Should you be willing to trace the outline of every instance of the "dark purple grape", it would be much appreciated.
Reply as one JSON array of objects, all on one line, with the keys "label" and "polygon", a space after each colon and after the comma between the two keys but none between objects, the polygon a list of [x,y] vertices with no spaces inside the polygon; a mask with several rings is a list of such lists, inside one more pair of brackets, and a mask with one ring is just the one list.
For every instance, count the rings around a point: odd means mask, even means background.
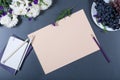
[{"label": "dark purple grape", "polygon": [[96,4],[95,9],[97,10],[97,14],[93,17],[96,17],[98,22],[100,23],[100,22],[105,26],[107,26],[114,29],[119,29],[120,27],[119,18],[120,20],[120,15],[114,7],[109,3],[105,3],[104,0],[94,0],[94,1]]}]

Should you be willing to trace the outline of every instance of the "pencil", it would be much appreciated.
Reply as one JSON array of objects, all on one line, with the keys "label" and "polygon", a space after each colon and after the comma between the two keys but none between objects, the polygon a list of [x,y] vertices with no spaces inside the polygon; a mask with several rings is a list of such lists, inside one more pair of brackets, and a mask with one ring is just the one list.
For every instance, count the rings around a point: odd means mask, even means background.
[{"label": "pencil", "polygon": [[4,63],[16,53],[19,49],[25,45],[25,44],[29,39],[28,37],[22,44],[9,55],[3,62]]},{"label": "pencil", "polygon": [[99,48],[107,62],[110,63],[110,61],[106,54],[96,39],[93,35],[91,35],[93,39]]},{"label": "pencil", "polygon": [[19,70],[21,66],[25,56],[26,56],[26,54],[30,46],[30,45],[32,42],[35,36],[31,36],[33,37],[30,39],[29,38],[29,42],[27,46],[23,55],[22,54],[22,58],[19,64],[18,69]]}]

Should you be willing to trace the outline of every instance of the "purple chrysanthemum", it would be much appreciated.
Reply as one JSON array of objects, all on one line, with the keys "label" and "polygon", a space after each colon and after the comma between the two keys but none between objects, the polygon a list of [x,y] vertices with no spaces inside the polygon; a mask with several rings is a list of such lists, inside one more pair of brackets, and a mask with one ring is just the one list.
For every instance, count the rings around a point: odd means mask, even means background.
[{"label": "purple chrysanthemum", "polygon": [[8,11],[11,15],[13,10],[11,9],[10,9]]},{"label": "purple chrysanthemum", "polygon": [[0,6],[0,10],[3,10],[4,9],[3,6]]},{"label": "purple chrysanthemum", "polygon": [[34,4],[38,4],[38,0],[34,0],[34,2],[33,0]]},{"label": "purple chrysanthemum", "polygon": [[3,12],[2,14],[3,16],[7,15],[7,12]]},{"label": "purple chrysanthemum", "polygon": [[27,9],[27,12],[31,11],[29,10],[31,9]]},{"label": "purple chrysanthemum", "polygon": [[31,17],[27,19],[29,20],[30,21],[34,18]]},{"label": "purple chrysanthemum", "polygon": [[32,6],[32,4],[30,3],[27,5]]}]

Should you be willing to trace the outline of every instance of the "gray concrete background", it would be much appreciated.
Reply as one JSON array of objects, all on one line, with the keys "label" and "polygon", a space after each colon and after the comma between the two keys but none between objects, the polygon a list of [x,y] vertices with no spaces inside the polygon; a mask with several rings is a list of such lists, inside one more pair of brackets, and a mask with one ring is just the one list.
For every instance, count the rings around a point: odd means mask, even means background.
[{"label": "gray concrete background", "polygon": [[101,45],[107,54],[110,59],[111,59],[111,63],[107,63],[100,51],[99,51],[84,58],[59,69],[47,75],[45,75],[40,64],[39,63],[34,51],[33,49],[32,51],[26,60],[20,72],[15,76],[10,74],[6,71],[0,67],[0,80],[120,80],[120,75],[119,77],[120,71],[120,31],[114,32],[109,32],[105,33],[95,25],[91,18],[90,11],[92,0],[54,0],[53,6],[49,9],[46,11],[42,12],[40,16],[35,20],[31,21],[28,21],[28,19],[22,17],[21,19],[22,19],[21,23],[16,27],[11,29],[7,29],[7,28],[1,26],[0,29],[0,50],[2,50],[7,42],[9,38],[12,34],[14,34],[24,39],[26,39],[28,34],[41,28],[51,23],[53,23],[61,10],[75,6],[73,12],[75,12],[81,9],[84,9],[92,27],[97,37],[101,44]]}]

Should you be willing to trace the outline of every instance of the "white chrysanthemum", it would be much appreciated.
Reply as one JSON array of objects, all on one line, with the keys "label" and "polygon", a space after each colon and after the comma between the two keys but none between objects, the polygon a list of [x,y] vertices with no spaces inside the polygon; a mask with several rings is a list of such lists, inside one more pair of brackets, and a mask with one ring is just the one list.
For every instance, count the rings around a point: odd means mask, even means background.
[{"label": "white chrysanthemum", "polygon": [[7,15],[3,16],[0,18],[0,23],[3,25],[9,24],[11,20],[11,18]]},{"label": "white chrysanthemum", "polygon": [[12,17],[9,16],[9,14],[6,15],[1,17],[0,22],[1,24],[9,28],[11,28],[15,26],[18,22],[17,16],[16,15],[12,15]]},{"label": "white chrysanthemum", "polygon": [[27,9],[29,1],[27,0],[13,0],[11,6],[10,4],[10,8],[14,9],[13,10],[13,14],[20,15],[25,15],[27,12],[26,7]]},{"label": "white chrysanthemum", "polygon": [[27,8],[28,10],[26,15],[31,18],[31,17],[35,18],[36,17],[40,14],[40,6],[37,4],[32,3],[32,6],[30,6]]},{"label": "white chrysanthemum", "polygon": [[12,18],[10,23],[7,25],[6,26],[6,27],[11,28],[15,26],[16,26],[17,22],[18,24],[18,19],[16,15],[13,15],[13,18]]},{"label": "white chrysanthemum", "polygon": [[[41,7],[41,10],[45,10],[48,9],[52,5],[52,0],[43,0],[44,3],[43,3],[42,2],[40,3],[41,4],[40,7]],[[45,4],[44,4],[45,3]]]}]

